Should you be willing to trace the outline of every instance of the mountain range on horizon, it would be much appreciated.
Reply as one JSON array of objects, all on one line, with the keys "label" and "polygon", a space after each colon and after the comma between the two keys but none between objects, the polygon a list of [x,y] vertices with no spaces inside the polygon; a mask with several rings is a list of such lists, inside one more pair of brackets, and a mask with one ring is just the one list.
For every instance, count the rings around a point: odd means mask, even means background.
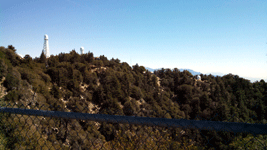
[{"label": "mountain range on horizon", "polygon": [[[209,75],[210,74],[216,77],[216,76],[220,76],[221,77],[225,75],[227,74],[225,74],[220,72],[216,72],[204,73],[198,72],[191,69],[181,68],[182,69],[177,68],[181,71],[188,70],[193,76],[203,74]],[[261,78],[244,77],[243,77],[244,78],[250,80],[252,82],[260,81],[261,79]],[[154,71],[162,69],[163,68],[159,68],[155,69],[148,67],[146,67],[144,68],[153,73]],[[263,79],[263,80],[267,81],[267,79]],[[166,67],[165,69],[167,69]],[[173,70],[172,68],[171,70]]]}]

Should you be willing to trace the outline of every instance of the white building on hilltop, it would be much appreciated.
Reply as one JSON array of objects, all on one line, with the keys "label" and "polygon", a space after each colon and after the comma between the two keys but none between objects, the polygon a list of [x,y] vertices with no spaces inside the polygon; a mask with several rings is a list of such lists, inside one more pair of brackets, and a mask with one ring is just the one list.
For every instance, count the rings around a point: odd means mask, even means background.
[{"label": "white building on hilltop", "polygon": [[80,48],[81,54],[81,55],[84,54],[84,47],[82,47]]},{"label": "white building on hilltop", "polygon": [[48,36],[46,33],[44,36],[44,40],[43,51],[47,59],[48,58],[50,57],[49,50]]},{"label": "white building on hilltop", "polygon": [[201,76],[199,75],[197,75],[196,79],[199,80],[201,80]]}]

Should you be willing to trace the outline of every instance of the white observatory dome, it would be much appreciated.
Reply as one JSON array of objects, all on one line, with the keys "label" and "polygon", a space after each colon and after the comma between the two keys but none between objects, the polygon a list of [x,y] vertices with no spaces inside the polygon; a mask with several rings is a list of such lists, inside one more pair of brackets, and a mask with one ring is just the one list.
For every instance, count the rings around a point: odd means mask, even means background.
[{"label": "white observatory dome", "polygon": [[199,75],[197,75],[197,80],[201,80],[201,76]]},{"label": "white observatory dome", "polygon": [[44,36],[44,39],[48,40],[48,35],[46,33]]},{"label": "white observatory dome", "polygon": [[84,52],[84,47],[82,47],[80,49],[82,55]]}]

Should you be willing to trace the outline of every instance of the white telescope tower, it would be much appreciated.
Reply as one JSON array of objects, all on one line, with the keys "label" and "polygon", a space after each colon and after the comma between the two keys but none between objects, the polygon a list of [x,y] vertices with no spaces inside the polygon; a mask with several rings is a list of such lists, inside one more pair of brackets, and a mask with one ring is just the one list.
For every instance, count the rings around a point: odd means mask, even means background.
[{"label": "white telescope tower", "polygon": [[48,57],[49,59],[50,54],[49,53],[49,49],[48,36],[46,33],[44,36],[44,40],[43,51],[47,59]]},{"label": "white telescope tower", "polygon": [[84,54],[84,47],[82,47],[80,48],[81,54]]}]

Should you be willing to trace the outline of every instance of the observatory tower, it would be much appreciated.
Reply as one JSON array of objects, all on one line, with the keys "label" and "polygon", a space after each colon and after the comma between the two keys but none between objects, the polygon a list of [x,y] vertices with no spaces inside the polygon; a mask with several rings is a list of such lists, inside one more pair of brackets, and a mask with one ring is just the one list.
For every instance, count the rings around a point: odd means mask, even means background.
[{"label": "observatory tower", "polygon": [[48,36],[46,33],[44,36],[44,40],[43,51],[47,59],[48,57],[49,59],[49,49]]},{"label": "observatory tower", "polygon": [[81,54],[84,54],[84,47],[82,47],[80,48]]}]

